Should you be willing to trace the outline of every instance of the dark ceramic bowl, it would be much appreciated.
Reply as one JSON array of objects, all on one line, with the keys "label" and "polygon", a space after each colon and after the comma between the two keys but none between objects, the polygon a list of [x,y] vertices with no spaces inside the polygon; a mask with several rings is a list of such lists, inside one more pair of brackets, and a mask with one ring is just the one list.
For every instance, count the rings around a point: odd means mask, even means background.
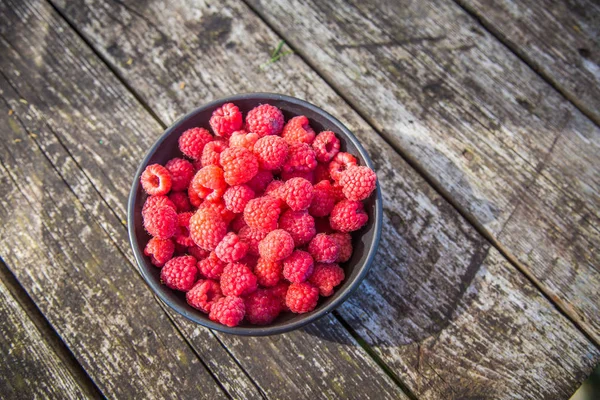
[{"label": "dark ceramic bowl", "polygon": [[354,251],[351,259],[340,266],[345,270],[346,278],[331,297],[321,298],[315,310],[305,314],[282,313],[270,326],[254,326],[244,322],[238,327],[228,327],[209,320],[207,315],[191,307],[186,303],[185,294],[170,289],[160,283],[160,269],[152,265],[148,257],[144,256],[143,249],[150,238],[143,228],[141,210],[147,196],[143,191],[139,178],[147,165],[157,163],[164,165],[170,158],[182,156],[178,148],[178,139],[185,130],[194,127],[208,127],[210,117],[215,109],[227,102],[234,102],[244,114],[259,104],[268,103],[281,109],[286,119],[299,115],[306,115],[316,133],[326,130],[335,131],[341,142],[341,149],[356,156],[360,165],[373,166],[366,152],[357,139],[340,121],[318,107],[299,99],[283,95],[263,93],[248,93],[229,97],[215,101],[198,108],[181,118],[165,131],[145,156],[134,177],[128,204],[128,226],[130,242],[141,272],[147,283],[162,300],[177,312],[190,320],[209,328],[228,333],[251,336],[259,336],[277,334],[297,329],[322,317],[343,303],[360,284],[368,272],[376,252],[382,228],[382,202],[380,188],[365,202],[365,209],[369,216],[369,223],[360,230],[352,234]]}]

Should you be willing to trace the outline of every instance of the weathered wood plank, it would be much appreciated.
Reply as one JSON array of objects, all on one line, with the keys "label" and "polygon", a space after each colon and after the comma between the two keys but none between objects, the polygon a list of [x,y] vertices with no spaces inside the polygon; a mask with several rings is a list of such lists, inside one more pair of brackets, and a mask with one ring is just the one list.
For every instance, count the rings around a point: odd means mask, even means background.
[{"label": "weathered wood plank", "polygon": [[[574,390],[600,356],[597,349],[587,340],[494,251],[488,256],[489,245],[338,96],[297,56],[286,57],[264,70],[259,69],[280,39],[240,2],[170,2],[168,9],[156,1],[119,3],[99,1],[56,2],[61,11],[161,119],[169,124],[177,116],[202,103],[229,93],[259,90],[289,93],[312,101],[341,118],[358,136],[374,159],[382,185],[386,218],[384,237],[374,269],[360,291],[339,311],[387,365],[414,391],[427,397],[447,398],[453,394],[510,396],[525,398],[541,397],[558,398]],[[261,370],[262,364],[253,363],[254,346],[267,347],[275,355],[291,345],[270,342],[281,338],[246,339],[221,336],[223,340],[247,371]],[[264,375],[256,381],[268,394],[273,386]],[[423,346],[422,362],[416,362],[415,356]],[[460,379],[452,378],[458,368],[462,368]],[[303,354],[297,360],[310,359],[310,355]],[[510,328],[510,336],[501,333]]]},{"label": "weathered wood plank", "polygon": [[571,101],[598,124],[600,124],[600,3],[589,0],[543,1],[523,0],[516,2],[505,0],[456,0],[459,4],[479,18],[481,23],[537,71],[550,81]]},{"label": "weathered wood plank", "polygon": [[[41,3],[30,2],[16,5],[15,10],[24,16],[22,25],[9,27],[21,40],[14,40],[1,49],[8,56],[1,66],[11,85],[19,90],[20,95],[3,93],[14,112],[12,118],[17,118],[32,132],[36,132],[36,144],[58,173],[55,178],[63,179],[81,202],[82,207],[90,216],[99,220],[111,237],[97,232],[99,237],[114,243],[120,251],[130,256],[124,227],[117,221],[125,218],[124,208],[131,177],[144,151],[161,132],[161,127],[126,90],[88,48]],[[201,358],[233,398],[248,398],[266,396],[276,398],[313,398],[321,395],[368,398],[376,395],[380,398],[403,398],[403,394],[379,367],[344,329],[336,319],[328,318],[315,325],[323,333],[321,338],[297,332],[255,342],[251,346],[244,341],[237,347],[243,347],[249,360],[246,364],[254,369],[249,377],[229,354],[231,346],[224,348],[226,335],[220,337],[177,316],[171,315]],[[271,352],[269,357],[262,350],[269,342],[272,349],[289,348],[290,352]],[[52,54],[63,54],[57,49],[66,49],[64,57],[53,57]],[[128,284],[140,284],[137,280],[127,277]],[[50,21],[47,25],[36,19],[39,12],[43,21]],[[27,98],[28,105],[19,102],[20,97]],[[63,79],[62,71],[68,71],[68,78]]]},{"label": "weathered wood plank", "polygon": [[[520,263],[522,270],[532,274],[547,294],[600,344],[600,302],[598,297],[600,254],[592,250],[600,246],[597,227],[600,223],[600,169],[594,167],[599,161],[600,129],[490,34],[483,31],[476,21],[454,3],[444,0],[425,2],[407,0],[396,2],[383,0],[344,2],[250,0],[253,5],[269,23],[286,35],[286,39],[396,147],[445,192],[495,240]],[[532,213],[516,213],[527,205]],[[586,244],[574,247],[573,237]],[[558,232],[552,226],[562,226]]]}]

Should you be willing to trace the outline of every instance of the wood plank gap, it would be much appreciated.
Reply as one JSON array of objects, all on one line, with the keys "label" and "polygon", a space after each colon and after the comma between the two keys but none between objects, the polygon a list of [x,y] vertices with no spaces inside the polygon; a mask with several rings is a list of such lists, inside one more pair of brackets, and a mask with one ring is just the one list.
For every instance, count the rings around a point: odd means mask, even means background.
[{"label": "wood plank gap", "polygon": [[587,324],[574,312],[569,308],[565,302],[555,295],[533,274],[529,267],[522,263],[501,243],[479,222],[475,216],[463,207],[458,201],[454,199],[448,190],[424,168],[420,165],[419,161],[388,138],[384,131],[380,131],[373,122],[371,117],[355,107],[351,100],[338,89],[318,68],[309,58],[304,55],[302,50],[293,45],[286,40],[285,32],[283,32],[273,25],[251,4],[246,0],[242,0],[266,25],[285,41],[286,45],[298,56],[341,98],[362,118],[366,121],[368,125],[414,169],[438,193],[494,247],[500,252],[502,256],[529,280],[558,311],[568,319],[591,341],[600,349],[600,337],[594,333],[593,329]]}]

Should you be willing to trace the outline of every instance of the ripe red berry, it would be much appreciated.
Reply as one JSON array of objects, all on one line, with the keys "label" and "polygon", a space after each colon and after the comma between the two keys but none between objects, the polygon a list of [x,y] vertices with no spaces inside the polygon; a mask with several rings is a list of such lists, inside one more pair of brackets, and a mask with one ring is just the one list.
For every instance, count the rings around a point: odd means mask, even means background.
[{"label": "ripe red berry", "polygon": [[223,167],[225,181],[230,185],[239,185],[249,181],[258,173],[258,162],[254,154],[247,149],[242,147],[230,147],[222,152],[220,158],[220,162]]},{"label": "ripe red berry", "polygon": [[245,313],[245,306],[244,301],[242,298],[234,296],[226,296],[228,297],[223,297],[216,301],[212,306],[209,315],[210,319],[230,327],[237,326],[243,320]]},{"label": "ripe red berry", "polygon": [[319,289],[307,282],[303,282],[301,283],[292,283],[289,287],[286,294],[286,306],[294,313],[306,313],[315,309],[319,298]]},{"label": "ripe red berry", "polygon": [[295,283],[305,282],[311,275],[313,273],[314,263],[313,259],[309,253],[301,250],[295,250],[292,254],[283,261],[283,277],[290,282]]},{"label": "ripe red berry", "polygon": [[342,172],[351,167],[357,165],[357,161],[355,157],[348,153],[343,152],[339,152],[332,160],[329,165],[329,172],[332,179],[337,182],[341,177]]},{"label": "ripe red berry", "polygon": [[284,117],[281,111],[277,107],[267,104],[262,104],[249,111],[246,118],[246,127],[249,132],[255,132],[261,137],[269,135],[278,135],[282,132],[284,124]]},{"label": "ripe red berry", "polygon": [[248,244],[240,240],[240,238],[233,232],[228,232],[222,240],[217,246],[215,250],[215,254],[223,261],[228,263],[237,261],[241,259],[245,256],[248,249]]},{"label": "ripe red berry", "polygon": [[146,245],[144,250],[144,254],[151,258],[152,264],[158,267],[162,267],[164,264],[172,258],[175,250],[175,246],[171,239],[165,239],[151,238]]},{"label": "ripe red berry", "polygon": [[335,240],[326,234],[320,233],[315,236],[311,241],[308,246],[308,250],[316,262],[332,263],[339,257],[340,248],[336,240]]},{"label": "ripe red berry", "polygon": [[149,196],[146,200],[142,209],[142,216],[144,217],[148,210],[158,206],[165,206],[170,207],[176,210],[176,206],[167,196],[161,195],[159,196]]},{"label": "ripe red berry", "polygon": [[306,210],[300,211],[286,210],[281,216],[279,220],[279,228],[288,232],[292,237],[296,247],[302,246],[310,242],[310,240],[316,235],[315,223],[314,219]]},{"label": "ripe red berry", "polygon": [[147,166],[141,176],[141,184],[146,193],[150,195],[166,195],[171,190],[172,180],[170,173],[166,168],[158,164],[152,164]]},{"label": "ripe red berry", "polygon": [[191,239],[200,247],[206,250],[213,251],[223,238],[227,231],[227,224],[220,215],[215,210],[208,208],[200,209],[191,217],[189,227]]},{"label": "ripe red berry", "polygon": [[237,131],[232,134],[229,140],[229,147],[243,147],[251,151],[253,151],[254,146],[257,141],[260,137],[256,133],[252,132],[248,133],[245,131]]},{"label": "ripe red berry", "polygon": [[187,291],[191,289],[196,281],[198,274],[198,270],[196,266],[196,260],[193,256],[186,256],[174,257],[165,264],[161,271],[161,281],[171,289],[182,291]]},{"label": "ripe red berry", "polygon": [[243,121],[242,114],[237,106],[232,103],[227,103],[214,111],[210,119],[209,123],[215,134],[222,137],[229,138],[233,132],[237,131],[242,127]]},{"label": "ripe red berry", "polygon": [[162,239],[169,239],[174,235],[177,229],[178,221],[177,213],[175,212],[174,208],[167,206],[156,206],[147,210],[143,217],[143,223],[146,230],[152,236]]},{"label": "ripe red berry", "polygon": [[278,261],[286,258],[294,251],[294,243],[293,239],[289,233],[282,229],[277,229],[270,232],[259,244],[259,256],[270,261]]},{"label": "ripe red berry", "polygon": [[273,174],[271,171],[265,170],[259,168],[259,170],[257,173],[247,184],[255,193],[257,195],[263,193],[268,184],[273,180]]},{"label": "ripe red berry", "polygon": [[310,126],[308,118],[302,115],[291,118],[285,125],[282,132],[281,136],[284,140],[290,144],[297,142],[303,142],[301,143],[311,144],[315,138],[315,133],[311,126]]},{"label": "ripe red berry", "polygon": [[282,195],[280,191],[284,184],[284,182],[280,180],[272,180],[266,188],[264,192],[264,195],[269,195],[275,198],[281,199]]},{"label": "ripe red berry", "polygon": [[336,136],[334,132],[329,131],[325,131],[318,134],[312,144],[313,149],[315,150],[317,161],[324,163],[331,161],[334,157],[339,152],[340,148],[340,141]]},{"label": "ripe red berry", "polygon": [[188,198],[190,202],[190,204],[194,207],[198,207],[202,204],[203,200],[199,195],[192,184],[191,183],[188,189]]},{"label": "ripe red berry", "polygon": [[238,234],[241,240],[248,244],[248,254],[254,255],[258,255],[258,247],[259,243],[268,233],[268,231],[260,229],[249,227],[251,226],[246,226],[241,228]]},{"label": "ripe red berry", "polygon": [[280,200],[269,196],[265,196],[250,200],[247,204],[244,210],[244,218],[248,226],[265,231],[271,231],[277,228],[278,219],[281,211]]},{"label": "ripe red berry", "polygon": [[366,224],[368,220],[368,216],[364,210],[363,204],[359,201],[343,200],[336,204],[330,215],[330,224],[332,229],[344,232],[350,232],[358,230]]},{"label": "ripe red berry", "polygon": [[211,252],[208,256],[197,263],[197,267],[200,272],[202,276],[212,279],[220,279],[224,269],[227,264],[219,259],[215,253],[216,252]]},{"label": "ripe red berry", "polygon": [[206,250],[202,249],[195,245],[187,248],[189,254],[193,256],[198,260],[203,260],[209,256],[210,252]]},{"label": "ripe red berry", "polygon": [[294,171],[303,171],[305,172],[314,170],[317,166],[316,155],[312,147],[305,143],[295,142],[289,145],[288,152],[288,156],[283,166],[283,171],[289,172]]},{"label": "ripe red berry", "polygon": [[246,265],[239,263],[229,263],[225,267],[221,276],[221,289],[224,295],[229,296],[244,296],[254,292],[257,288],[257,278]]},{"label": "ripe red berry", "polygon": [[219,283],[212,280],[199,280],[186,294],[186,300],[189,305],[203,312],[208,314],[215,303],[223,297]]},{"label": "ripe red berry", "polygon": [[326,297],[331,296],[334,292],[334,287],[338,286],[345,278],[344,270],[337,264],[331,264],[317,263],[313,273],[309,279],[309,282],[318,288],[320,295]]},{"label": "ripe red berry", "polygon": [[318,162],[316,167],[314,171],[314,182],[317,183],[321,182],[321,181],[325,180],[330,181],[331,177],[329,173],[329,163],[322,163]]},{"label": "ripe red berry", "polygon": [[194,246],[194,241],[191,239],[189,229],[189,221],[193,214],[192,212],[187,212],[178,214],[178,226],[175,234],[174,235],[175,242],[187,248],[187,247]]},{"label": "ripe red berry", "polygon": [[232,221],[230,225],[230,229],[236,233],[239,233],[241,229],[247,226],[247,225],[243,217],[243,214],[238,214]]},{"label": "ripe red berry", "polygon": [[205,167],[209,165],[215,165],[220,166],[220,154],[228,148],[227,142],[223,140],[215,140],[206,144],[203,150],[201,158],[201,166]]},{"label": "ripe red berry", "polygon": [[184,159],[180,158],[175,158],[170,160],[166,163],[165,167],[169,172],[171,176],[172,180],[171,190],[176,191],[182,191],[187,189],[191,180],[195,173],[195,169],[193,165],[188,161]]},{"label": "ripe red berry", "polygon": [[281,304],[279,298],[269,291],[265,290],[258,290],[245,298],[245,308],[246,310],[245,317],[251,324],[258,325],[266,325],[270,323],[278,316],[281,311]]},{"label": "ripe red berry", "polygon": [[236,185],[228,188],[225,192],[223,196],[224,203],[227,209],[235,213],[242,213],[246,207],[247,203],[255,197],[255,193],[249,186],[245,185]]},{"label": "ripe red berry", "polygon": [[179,144],[179,148],[183,154],[195,160],[200,160],[205,146],[214,139],[212,136],[205,128],[192,128],[185,131],[180,137],[178,142]]},{"label": "ripe red berry", "polygon": [[324,217],[330,214],[334,207],[336,202],[336,197],[333,191],[332,184],[328,181],[325,180],[318,183],[314,186],[314,193],[309,209],[310,214],[316,217]]},{"label": "ripe red berry", "polygon": [[284,182],[294,178],[302,178],[312,183],[313,183],[314,179],[314,171],[310,171],[292,170],[290,171],[282,170],[280,176],[280,177]]},{"label": "ripe red berry", "polygon": [[288,310],[288,308],[286,304],[286,297],[287,291],[290,285],[289,283],[282,280],[276,285],[272,287],[270,287],[264,290],[268,291],[274,295],[279,299],[282,310]]},{"label": "ripe red berry", "polygon": [[222,169],[215,165],[209,165],[199,170],[194,176],[190,184],[190,186],[201,199],[205,199],[209,201],[214,201],[222,197],[226,189],[227,185],[224,178],[224,174]]},{"label": "ripe red berry", "polygon": [[304,178],[292,178],[284,183],[284,185],[280,191],[281,197],[292,210],[297,211],[308,209],[311,203],[313,197],[314,191],[312,184]]},{"label": "ripe red berry", "polygon": [[168,197],[170,201],[174,204],[175,208],[178,213],[184,212],[188,212],[192,210],[192,206],[189,200],[188,195],[184,192],[171,192]]},{"label": "ripe red berry", "polygon": [[254,146],[253,151],[257,158],[258,159],[260,168],[267,170],[277,170],[285,163],[288,151],[288,145],[285,140],[278,136],[269,135],[262,138],[257,141]]},{"label": "ripe red berry", "polygon": [[226,224],[228,224],[235,218],[235,214],[231,211],[226,208],[223,200],[220,199],[215,201],[206,201],[201,204],[198,208],[198,210],[209,209],[214,211],[221,215]]},{"label": "ripe red berry", "polygon": [[349,200],[361,201],[369,197],[369,196],[376,188],[377,177],[374,171],[365,166],[352,166],[345,170],[341,175],[339,182],[342,187],[343,195]]},{"label": "ripe red berry", "polygon": [[342,263],[347,261],[350,259],[353,252],[352,239],[351,235],[349,233],[341,232],[338,232],[328,235],[337,242],[340,247],[340,251],[338,257],[335,261],[337,263]]},{"label": "ripe red berry", "polygon": [[256,266],[254,269],[254,273],[257,278],[258,284],[264,287],[270,287],[274,286],[278,284],[282,277],[283,265],[282,261],[269,261],[263,258],[259,258]]}]

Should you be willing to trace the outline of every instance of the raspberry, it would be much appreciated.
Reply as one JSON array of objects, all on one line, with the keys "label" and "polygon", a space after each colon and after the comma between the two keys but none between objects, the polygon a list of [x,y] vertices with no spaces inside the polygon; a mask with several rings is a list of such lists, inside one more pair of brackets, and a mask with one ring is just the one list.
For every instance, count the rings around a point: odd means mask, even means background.
[{"label": "raspberry", "polygon": [[281,216],[279,220],[279,228],[288,232],[292,237],[297,248],[309,242],[316,235],[315,223],[314,219],[306,210],[300,211],[286,210]]},{"label": "raspberry", "polygon": [[165,263],[171,259],[175,250],[175,246],[173,242],[169,239],[165,239],[151,238],[146,245],[144,251],[145,255],[151,258],[152,264],[158,267],[162,267]]},{"label": "raspberry", "polygon": [[277,228],[277,223],[281,209],[279,200],[270,196],[265,196],[263,197],[253,199],[248,202],[244,211],[244,218],[249,227],[266,231],[271,231]]},{"label": "raspberry", "polygon": [[326,233],[328,234],[334,232],[330,225],[329,219],[324,217],[318,218],[314,217],[315,222],[316,234],[322,233]]},{"label": "raspberry", "polygon": [[320,295],[326,297],[331,296],[334,292],[333,288],[339,285],[345,278],[344,270],[337,264],[330,264],[318,263],[315,267],[312,275],[309,279],[309,282],[318,288]]},{"label": "raspberry", "polygon": [[245,207],[249,201],[255,197],[255,193],[249,186],[245,185],[230,186],[225,192],[223,196],[224,203],[227,209],[235,213],[242,213]]},{"label": "raspberry", "polygon": [[317,304],[319,297],[319,289],[312,285],[306,282],[300,283],[292,283],[289,287],[286,294],[286,306],[294,313],[305,313],[314,310]]},{"label": "raspberry", "polygon": [[259,243],[268,233],[268,231],[249,227],[247,226],[240,229],[238,235],[240,239],[248,244],[248,254],[254,255],[258,255],[258,247]]},{"label": "raspberry", "polygon": [[209,209],[214,211],[220,214],[227,225],[235,218],[235,214],[226,208],[223,200],[221,199],[215,201],[207,201],[201,204],[198,208],[198,210],[205,209]]},{"label": "raspberry", "polygon": [[158,164],[153,164],[148,166],[147,166],[141,176],[141,184],[146,193],[150,195],[166,195],[170,191],[172,184],[172,179],[168,170],[164,167]]},{"label": "raspberry", "polygon": [[336,198],[333,192],[332,186],[329,181],[323,180],[325,181],[321,181],[314,186],[314,194],[309,209],[310,214],[316,217],[323,217],[329,215],[335,206]]},{"label": "raspberry", "polygon": [[158,196],[149,196],[146,200],[142,209],[142,216],[145,218],[147,211],[155,207],[162,206],[172,207],[170,208],[176,209],[176,206],[167,196],[162,195]]},{"label": "raspberry", "polygon": [[368,216],[364,210],[362,203],[358,201],[344,200],[336,204],[330,215],[330,224],[332,229],[344,232],[349,232],[358,230],[366,224],[368,220]]},{"label": "raspberry", "polygon": [[204,277],[212,279],[220,279],[224,269],[227,264],[219,259],[215,253],[216,252],[210,252],[209,256],[197,262],[197,267],[200,272]]},{"label": "raspberry", "polygon": [[252,132],[248,133],[244,131],[237,131],[232,134],[229,140],[229,147],[244,147],[252,152],[255,144],[259,138],[258,134]]},{"label": "raspberry", "polygon": [[280,189],[284,186],[284,182],[280,180],[272,180],[266,188],[264,192],[264,195],[269,195],[276,198],[281,198],[281,196]]},{"label": "raspberry", "polygon": [[192,128],[185,131],[179,138],[179,148],[183,154],[194,160],[200,160],[203,154],[203,150],[207,144],[213,140],[213,138],[209,131],[203,128]]},{"label": "raspberry", "polygon": [[285,182],[283,187],[280,192],[283,200],[294,211],[306,210],[311,204],[314,190],[312,185],[307,179],[296,177],[298,178],[293,178]]},{"label": "raspberry", "polygon": [[340,142],[333,131],[325,131],[318,134],[312,144],[313,149],[315,150],[317,161],[325,163],[331,161],[335,155],[339,153],[340,147]]},{"label": "raspberry", "polygon": [[199,280],[186,294],[186,300],[189,305],[203,312],[208,314],[215,303],[223,297],[219,283],[212,280]]},{"label": "raspberry", "polygon": [[241,264],[246,265],[253,272],[258,262],[258,256],[252,255],[248,253],[246,253],[246,254],[243,258],[238,261]]},{"label": "raspberry", "polygon": [[259,290],[249,295],[245,300],[245,304],[246,312],[245,317],[251,324],[258,325],[265,325],[270,323],[278,316],[281,311],[280,299],[269,291],[263,290]]},{"label": "raspberry", "polygon": [[200,209],[191,217],[189,225],[190,235],[194,242],[200,247],[205,250],[213,251],[223,238],[227,232],[227,224],[219,214],[215,210],[208,208]]},{"label": "raspberry", "polygon": [[174,244],[175,248],[175,254],[178,256],[184,255],[188,255],[188,250],[189,248],[178,243],[176,243]]},{"label": "raspberry", "polygon": [[300,142],[308,144],[311,144],[315,138],[315,133],[309,124],[308,118],[302,115],[291,118],[285,125],[282,132],[281,136],[287,143],[291,144],[295,142]]},{"label": "raspberry", "polygon": [[227,185],[224,179],[224,174],[222,169],[215,165],[209,165],[199,170],[194,176],[190,184],[190,188],[196,192],[200,198],[210,201],[216,200],[222,197],[226,189]]},{"label": "raspberry", "polygon": [[283,261],[283,275],[285,279],[293,283],[298,283],[306,281],[310,277],[313,272],[314,264],[313,259],[309,253],[301,250],[295,250],[292,254]]},{"label": "raspberry", "polygon": [[341,175],[339,182],[342,187],[343,193],[348,200],[360,201],[366,199],[376,188],[377,177],[374,171],[365,166],[352,166],[345,170]]},{"label": "raspberry", "polygon": [[186,247],[194,246],[194,241],[190,238],[189,225],[189,221],[193,214],[192,212],[187,212],[178,214],[178,226],[174,238],[176,243]]},{"label": "raspberry", "polygon": [[257,278],[258,284],[265,287],[271,287],[277,285],[281,279],[282,275],[283,267],[283,263],[280,261],[269,261],[263,258],[259,258],[256,266],[254,269],[254,273]]},{"label": "raspberry", "polygon": [[195,169],[193,165],[188,161],[184,159],[180,158],[175,158],[168,161],[165,167],[169,172],[171,176],[172,180],[171,190],[176,191],[180,191],[188,189],[189,184],[195,173]]},{"label": "raspberry", "polygon": [[221,242],[217,246],[215,250],[215,254],[224,262],[234,262],[239,260],[244,257],[248,249],[248,244],[240,240],[238,236],[232,232],[228,232],[225,236]]},{"label": "raspberry", "polygon": [[285,181],[295,178],[302,178],[312,183],[314,179],[314,172],[312,171],[300,171],[296,170],[288,171],[283,170],[281,173],[281,178],[284,182]]},{"label": "raspberry", "polygon": [[247,226],[247,225],[243,217],[243,214],[238,214],[233,220],[230,227],[232,231],[236,233],[240,232],[241,229]]},{"label": "raspberry", "polygon": [[348,153],[343,152],[339,152],[332,160],[329,165],[329,172],[332,179],[337,182],[341,177],[342,172],[352,166],[357,166],[357,161],[355,157]]},{"label": "raspberry", "polygon": [[269,135],[278,135],[282,132],[284,124],[284,117],[281,111],[277,107],[267,104],[262,104],[249,111],[246,118],[246,126],[248,131],[257,133],[261,137]]},{"label": "raspberry", "polygon": [[203,150],[201,158],[201,166],[215,165],[220,166],[220,154],[229,147],[224,140],[214,140],[206,145]]},{"label": "raspberry", "polygon": [[199,247],[195,245],[187,248],[189,254],[193,256],[198,260],[203,260],[209,256],[210,252]]},{"label": "raspberry", "polygon": [[216,135],[228,138],[230,137],[232,133],[240,129],[243,122],[242,114],[237,106],[232,103],[227,103],[214,111],[209,121],[210,126]]},{"label": "raspberry", "polygon": [[285,259],[294,251],[294,243],[293,239],[289,233],[282,229],[277,229],[268,233],[266,237],[258,245],[260,257],[264,258],[269,261],[276,261]]},{"label": "raspberry", "polygon": [[330,235],[329,236],[337,242],[340,248],[340,251],[338,257],[335,261],[337,263],[342,263],[348,261],[351,257],[353,250],[352,242],[352,238],[349,233],[341,232],[337,232]]},{"label": "raspberry", "polygon": [[187,291],[191,289],[196,281],[198,274],[198,270],[196,266],[196,259],[192,256],[186,256],[174,257],[165,264],[161,271],[161,282],[172,289],[182,291]]},{"label": "raspberry", "polygon": [[168,239],[174,235],[177,229],[178,221],[177,214],[173,207],[165,206],[156,206],[147,210],[143,217],[143,223],[146,230],[149,234],[160,239]]},{"label": "raspberry", "polygon": [[221,289],[224,295],[229,296],[242,296],[247,295],[253,292],[257,289],[257,278],[246,265],[239,263],[228,263],[223,271],[221,278]]},{"label": "raspberry", "polygon": [[252,152],[245,148],[241,147],[230,147],[222,152],[220,158],[220,162],[223,167],[225,181],[230,185],[239,185],[248,182],[255,176],[258,171],[258,161]]},{"label": "raspberry", "polygon": [[257,141],[254,146],[253,151],[257,158],[262,169],[269,170],[277,170],[285,163],[288,151],[288,145],[285,140],[278,136],[265,136]]},{"label": "raspberry", "polygon": [[288,289],[290,284],[288,282],[282,281],[276,285],[264,290],[268,291],[274,295],[279,299],[282,310],[288,310],[288,308],[285,301],[287,292]]},{"label": "raspberry", "polygon": [[170,201],[174,204],[176,211],[180,213],[183,212],[188,212],[192,210],[192,206],[189,199],[187,194],[184,192],[171,192],[168,197]]},{"label": "raspberry", "polygon": [[288,147],[288,156],[284,165],[283,166],[283,171],[291,172],[292,171],[311,171],[315,169],[317,165],[316,156],[314,151],[311,146],[305,143],[295,142]]},{"label": "raspberry", "polygon": [[316,235],[311,241],[308,246],[308,250],[316,262],[332,263],[339,257],[340,248],[336,240],[335,240],[328,235],[322,233]]},{"label": "raspberry", "polygon": [[193,207],[198,207],[202,204],[203,200],[199,195],[198,193],[190,183],[190,185],[188,189],[188,197],[190,202]]},{"label": "raspberry", "polygon": [[271,171],[259,169],[258,173],[246,184],[257,194],[262,193],[270,182],[273,180],[273,175]]},{"label": "raspberry", "polygon": [[330,178],[329,169],[329,163],[321,163],[319,161],[314,171],[314,182],[320,182],[323,180],[325,180],[329,181],[331,177]]},{"label": "raspberry", "polygon": [[343,188],[338,182],[334,182],[331,186],[331,191],[333,195],[337,201],[345,200],[346,199],[343,193]]},{"label": "raspberry", "polygon": [[211,320],[216,321],[227,326],[232,327],[237,326],[243,320],[245,313],[245,307],[244,300],[239,297],[231,296],[221,298],[212,305],[209,317]]}]

